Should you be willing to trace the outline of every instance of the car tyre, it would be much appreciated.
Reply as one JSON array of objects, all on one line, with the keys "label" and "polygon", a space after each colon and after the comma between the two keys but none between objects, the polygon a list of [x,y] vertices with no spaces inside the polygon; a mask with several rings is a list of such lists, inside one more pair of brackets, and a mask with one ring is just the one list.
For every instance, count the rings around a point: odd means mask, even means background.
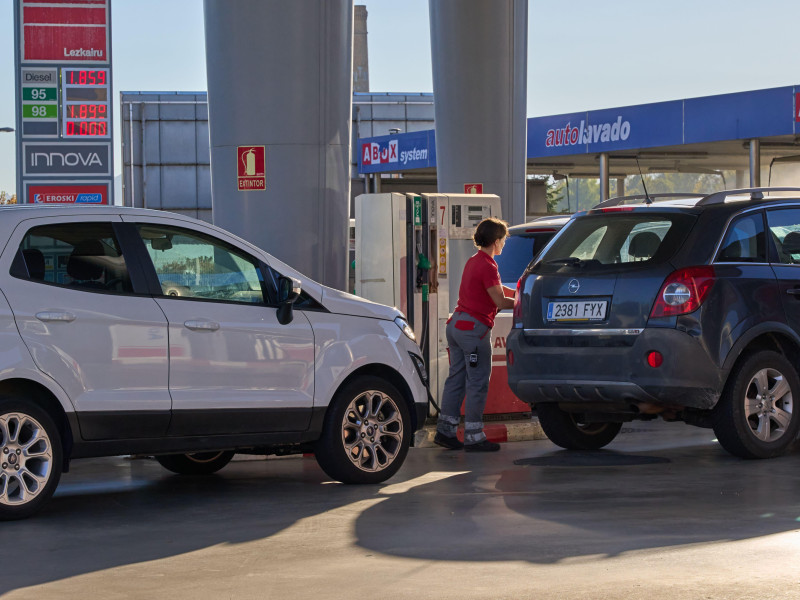
[{"label": "car tyre", "polygon": [[773,351],[760,351],[746,357],[735,366],[721,398],[714,429],[716,436],[722,447],[735,456],[750,459],[770,458],[783,454],[797,437],[800,426],[800,419],[794,397],[800,401],[800,379],[795,368],[783,355]]},{"label": "car tyre", "polygon": [[232,451],[211,451],[185,454],[165,455],[155,456],[155,459],[166,469],[180,475],[209,475],[215,473],[227,465],[231,460],[235,453]]},{"label": "car tyre", "polygon": [[574,415],[561,410],[555,403],[541,403],[536,405],[536,409],[540,424],[544,432],[551,441],[560,447],[571,450],[597,450],[607,445],[615,439],[622,426],[622,422],[591,422],[587,423],[579,422]]},{"label": "car tyre", "polygon": [[408,450],[412,433],[407,403],[395,387],[385,380],[372,376],[365,376],[348,383],[336,393],[325,420],[321,437],[315,448],[315,456],[320,466],[330,477],[343,483],[354,484],[370,484],[381,483],[395,474],[405,460]]},{"label": "car tyre", "polygon": [[0,400],[0,520],[12,520],[26,518],[38,511],[53,495],[61,476],[63,460],[63,451],[60,433],[53,420],[44,410],[35,405],[20,399],[6,398]]}]

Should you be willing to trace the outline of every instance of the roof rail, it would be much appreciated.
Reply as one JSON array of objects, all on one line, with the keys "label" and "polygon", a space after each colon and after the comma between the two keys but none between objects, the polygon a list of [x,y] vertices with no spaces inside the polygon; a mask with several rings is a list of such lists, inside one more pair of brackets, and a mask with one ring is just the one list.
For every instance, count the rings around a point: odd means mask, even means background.
[{"label": "roof rail", "polygon": [[642,200],[662,198],[696,198],[702,195],[701,194],[695,193],[659,193],[655,194],[651,194],[648,196],[642,194],[638,195],[623,196],[612,198],[595,205],[592,209],[602,208],[620,205],[633,200]]},{"label": "roof rail", "polygon": [[728,196],[750,194],[750,200],[765,200],[764,195],[773,192],[783,191],[800,192],[800,188],[794,187],[758,187],[756,188],[750,188],[727,190],[711,194],[704,197],[698,202],[696,206],[706,206],[710,205],[721,204],[725,202]]}]

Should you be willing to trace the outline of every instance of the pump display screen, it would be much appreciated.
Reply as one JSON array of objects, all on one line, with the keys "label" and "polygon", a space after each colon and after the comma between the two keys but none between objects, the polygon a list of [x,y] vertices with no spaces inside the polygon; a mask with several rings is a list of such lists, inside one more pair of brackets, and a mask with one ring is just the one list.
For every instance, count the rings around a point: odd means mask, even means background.
[{"label": "pump display screen", "polygon": [[69,138],[95,138],[110,137],[109,101],[110,91],[109,69],[81,69],[63,68],[61,74],[63,111],[61,136]]}]

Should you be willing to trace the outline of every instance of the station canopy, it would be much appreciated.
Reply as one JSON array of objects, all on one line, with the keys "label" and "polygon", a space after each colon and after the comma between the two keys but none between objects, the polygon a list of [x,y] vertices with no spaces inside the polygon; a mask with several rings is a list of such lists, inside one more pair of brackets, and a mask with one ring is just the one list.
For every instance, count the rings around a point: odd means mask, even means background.
[{"label": "station canopy", "polygon": [[[751,167],[751,144],[756,141],[755,151],[767,183],[768,170],[774,162],[800,162],[800,85],[767,89],[527,119],[527,174],[577,177],[600,177],[600,155],[608,158],[608,178],[617,178],[638,174],[637,158],[643,173],[716,173],[726,170],[746,173]],[[428,130],[360,139],[358,165],[360,174],[397,173],[434,173],[436,168],[435,131]]]}]

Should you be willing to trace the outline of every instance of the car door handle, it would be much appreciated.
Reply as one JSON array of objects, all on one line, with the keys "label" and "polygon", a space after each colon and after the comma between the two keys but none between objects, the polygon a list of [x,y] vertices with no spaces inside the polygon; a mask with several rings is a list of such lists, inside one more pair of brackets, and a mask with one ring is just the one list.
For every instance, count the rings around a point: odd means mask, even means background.
[{"label": "car door handle", "polygon": [[800,296],[800,288],[793,288],[791,289],[787,289],[786,292],[787,294],[795,296]]},{"label": "car door handle", "polygon": [[73,314],[65,311],[43,311],[35,314],[35,317],[42,322],[73,322],[77,317]]},{"label": "car door handle", "polygon": [[215,331],[220,328],[220,324],[212,321],[188,320],[183,323],[185,327],[191,330],[200,330]]}]

